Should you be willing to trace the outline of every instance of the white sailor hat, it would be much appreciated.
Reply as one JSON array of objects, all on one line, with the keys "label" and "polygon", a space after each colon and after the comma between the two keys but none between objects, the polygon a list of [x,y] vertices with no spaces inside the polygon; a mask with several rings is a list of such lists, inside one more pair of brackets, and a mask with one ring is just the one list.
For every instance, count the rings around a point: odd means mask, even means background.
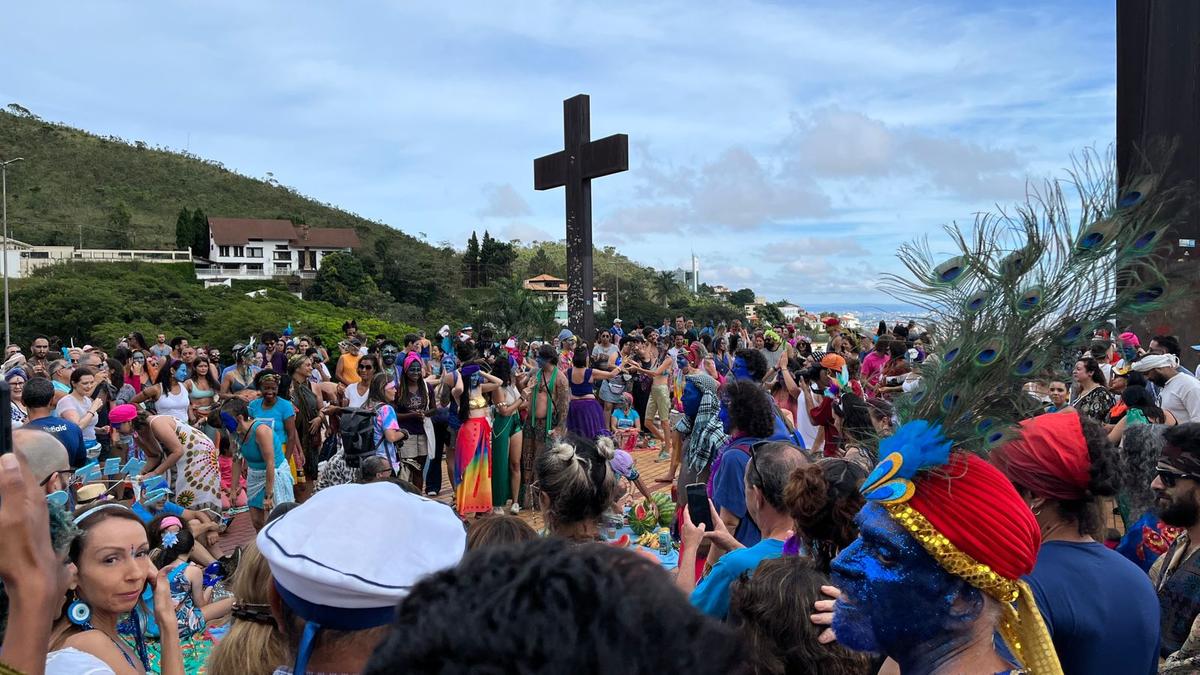
[{"label": "white sailor hat", "polygon": [[303,504],[264,527],[255,540],[271,570],[277,592],[290,609],[307,622],[293,672],[303,673],[317,631],[323,628],[351,631],[383,626],[392,621],[396,604],[425,576],[456,565],[465,552],[465,532],[461,522],[449,506],[406,491],[390,481],[367,484],[346,484],[323,489]]}]

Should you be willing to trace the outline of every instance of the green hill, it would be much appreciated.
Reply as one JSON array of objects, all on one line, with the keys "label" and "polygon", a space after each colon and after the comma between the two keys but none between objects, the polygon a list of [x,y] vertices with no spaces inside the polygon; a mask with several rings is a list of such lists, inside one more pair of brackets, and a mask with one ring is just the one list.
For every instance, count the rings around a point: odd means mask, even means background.
[{"label": "green hill", "polygon": [[[220,162],[127,139],[98,135],[42,119],[15,103],[0,111],[0,159],[25,158],[8,172],[9,225],[12,237],[32,244],[77,245],[82,236],[83,248],[175,248],[175,222],[181,209],[199,210],[210,216],[289,219],[315,227],[354,228],[364,244],[355,253],[365,271],[395,303],[364,303],[358,308],[390,321],[435,328],[440,324],[472,320],[483,324],[496,301],[489,289],[464,289],[463,255],[449,247],[437,247],[385,225],[303,195],[274,181],[245,176],[224,167]],[[620,310],[625,319],[642,318],[656,322],[665,311],[681,311],[694,302],[669,275],[638,264],[610,247],[595,250],[595,285],[612,293],[620,283]],[[516,246],[509,271],[517,280],[544,272],[565,277],[565,247],[561,242]],[[64,334],[87,335],[90,328],[83,321],[56,329]],[[179,327],[203,334],[201,325]],[[716,307],[718,314],[729,313],[729,307]],[[616,313],[615,299],[608,311]]]},{"label": "green hill", "polygon": [[131,216],[130,235],[138,247],[155,248],[174,247],[174,224],[179,210],[200,208],[209,215],[231,217],[292,218],[315,227],[348,227],[356,230],[369,249],[378,239],[399,239],[406,245],[429,250],[433,247],[379,223],[307,197],[286,186],[239,174],[216,162],[180,152],[152,147],[141,141],[99,136],[60,124],[44,121],[16,106],[9,106],[9,112],[0,112],[0,158],[23,157],[25,161],[11,168],[8,174],[9,220],[13,237],[33,244],[78,243],[81,225],[84,247],[106,246],[116,233],[111,226],[111,212],[123,204]]}]

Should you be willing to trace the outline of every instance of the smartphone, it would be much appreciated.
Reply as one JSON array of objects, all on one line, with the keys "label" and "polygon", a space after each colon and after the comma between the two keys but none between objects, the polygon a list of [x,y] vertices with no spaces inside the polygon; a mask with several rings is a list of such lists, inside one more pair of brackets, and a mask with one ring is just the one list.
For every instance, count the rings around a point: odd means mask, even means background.
[{"label": "smartphone", "polygon": [[3,417],[0,420],[0,454],[4,454],[12,450],[12,438],[11,391],[7,381],[0,380],[0,413]]},{"label": "smartphone", "polygon": [[711,511],[705,483],[694,483],[686,486],[687,507],[693,524],[697,525],[704,524],[707,532],[712,532],[714,527],[711,516]]}]

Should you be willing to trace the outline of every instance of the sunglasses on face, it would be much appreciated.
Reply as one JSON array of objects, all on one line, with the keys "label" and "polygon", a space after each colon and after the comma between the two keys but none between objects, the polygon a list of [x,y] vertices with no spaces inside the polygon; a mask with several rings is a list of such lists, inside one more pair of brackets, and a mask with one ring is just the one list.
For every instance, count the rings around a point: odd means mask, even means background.
[{"label": "sunglasses on face", "polygon": [[1180,479],[1200,480],[1198,476],[1191,474],[1176,472],[1160,468],[1155,470],[1158,477],[1166,487],[1174,487]]},{"label": "sunglasses on face", "polygon": [[372,370],[373,366],[369,364],[361,364],[358,366],[358,370]]}]

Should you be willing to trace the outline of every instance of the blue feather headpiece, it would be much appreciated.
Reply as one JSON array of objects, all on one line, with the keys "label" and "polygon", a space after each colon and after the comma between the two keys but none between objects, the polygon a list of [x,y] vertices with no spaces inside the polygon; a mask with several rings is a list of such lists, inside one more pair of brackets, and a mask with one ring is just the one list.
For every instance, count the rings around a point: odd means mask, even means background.
[{"label": "blue feather headpiece", "polygon": [[947,463],[952,444],[944,435],[940,424],[932,424],[924,420],[914,420],[904,424],[891,436],[883,440],[880,445],[880,461],[863,483],[861,492],[867,500],[884,504],[901,503],[911,498],[916,490],[912,480],[920,470],[940,466]]}]

